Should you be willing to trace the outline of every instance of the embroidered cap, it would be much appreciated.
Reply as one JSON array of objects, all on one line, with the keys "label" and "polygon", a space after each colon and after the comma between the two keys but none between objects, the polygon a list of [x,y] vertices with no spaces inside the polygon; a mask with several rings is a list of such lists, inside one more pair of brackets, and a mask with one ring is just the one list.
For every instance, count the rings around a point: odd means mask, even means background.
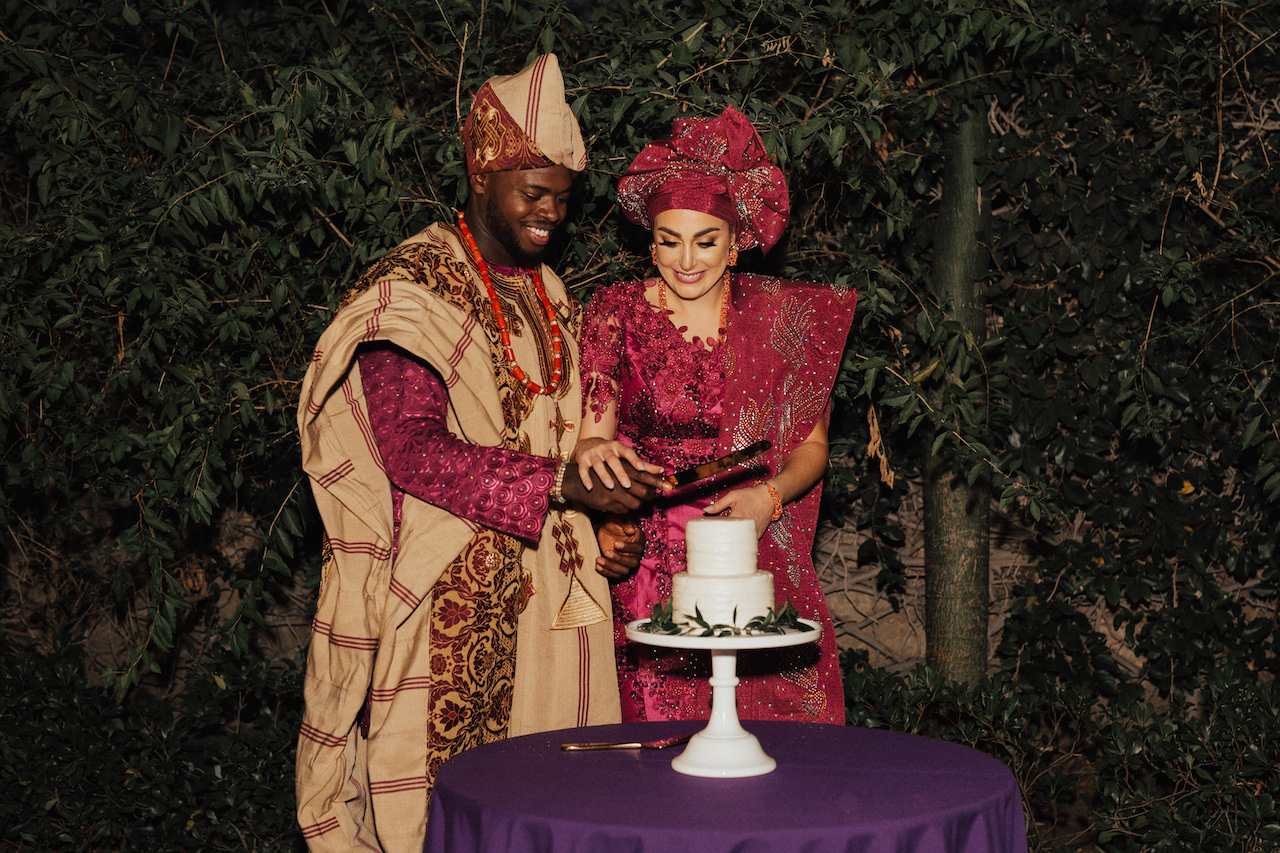
[{"label": "embroidered cap", "polygon": [[770,162],[761,137],[747,117],[730,105],[715,119],[675,119],[671,138],[647,144],[619,180],[618,198],[629,220],[650,229],[657,213],[671,209],[697,210],[725,220],[735,228],[737,247],[744,250],[759,245],[765,253],[777,243],[789,217],[789,202],[783,172]]},{"label": "embroidered cap", "polygon": [[565,100],[563,79],[556,54],[545,54],[517,74],[491,77],[477,92],[463,128],[463,140],[468,174],[529,169],[560,165],[578,173],[586,166],[586,148],[577,120]]}]

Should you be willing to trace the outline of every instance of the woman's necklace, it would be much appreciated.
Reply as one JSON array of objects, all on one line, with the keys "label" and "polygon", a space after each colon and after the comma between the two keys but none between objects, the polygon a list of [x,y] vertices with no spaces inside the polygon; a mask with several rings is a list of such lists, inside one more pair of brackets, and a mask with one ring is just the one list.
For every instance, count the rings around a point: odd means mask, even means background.
[{"label": "woman's necklace", "polygon": [[[721,293],[719,319],[719,332],[716,337],[716,342],[720,342],[727,330],[727,313],[729,297],[729,272],[727,268],[721,279]],[[658,304],[659,310],[667,311],[665,280],[659,276]]]},{"label": "woman's necklace", "polygon": [[495,314],[505,352],[505,356],[515,378],[522,383],[531,395],[544,394],[551,397],[558,390],[563,374],[562,333],[555,311],[546,294],[540,274],[536,268],[530,271],[533,279],[535,291],[544,310],[551,330],[553,355],[553,371],[549,384],[544,387],[530,380],[516,360],[506,319],[486,264],[470,231],[466,224],[462,211],[457,213],[457,221],[478,268]]}]

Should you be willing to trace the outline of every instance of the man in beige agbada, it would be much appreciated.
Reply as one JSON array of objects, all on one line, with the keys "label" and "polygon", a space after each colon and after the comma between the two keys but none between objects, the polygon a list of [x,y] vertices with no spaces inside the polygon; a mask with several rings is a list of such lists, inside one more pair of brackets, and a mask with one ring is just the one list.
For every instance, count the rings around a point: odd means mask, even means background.
[{"label": "man in beige agbada", "polygon": [[[324,564],[306,677],[306,708],[297,753],[298,819],[311,850],[421,851],[431,786],[440,764],[462,750],[511,735],[617,721],[619,705],[606,580],[594,571],[599,554],[590,522],[579,508],[625,513],[653,496],[657,475],[631,470],[630,487],[585,489],[569,457],[581,409],[576,342],[581,320],[580,306],[540,258],[553,232],[563,221],[574,178],[587,162],[580,129],[566,102],[557,58],[547,54],[516,75],[492,78],[478,92],[463,130],[471,195],[457,223],[435,223],[378,260],[352,287],[319,343],[302,386],[299,417],[304,462],[326,530]],[[637,556],[618,548],[604,558],[634,565]]]}]

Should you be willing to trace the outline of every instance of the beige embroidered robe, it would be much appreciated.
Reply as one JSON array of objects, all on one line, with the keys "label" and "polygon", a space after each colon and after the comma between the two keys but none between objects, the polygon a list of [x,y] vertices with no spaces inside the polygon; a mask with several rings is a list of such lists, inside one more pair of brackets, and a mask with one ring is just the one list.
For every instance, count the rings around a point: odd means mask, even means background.
[{"label": "beige embroidered robe", "polygon": [[[306,709],[298,746],[296,791],[300,824],[311,850],[421,851],[431,784],[441,762],[460,750],[506,736],[619,720],[607,582],[593,570],[598,550],[589,520],[579,513],[550,510],[538,544],[524,543],[406,495],[395,560],[392,564],[392,498],[363,401],[355,348],[366,341],[386,340],[430,364],[447,385],[449,431],[475,445],[502,446],[545,457],[571,450],[581,409],[576,344],[581,308],[550,269],[542,266],[544,285],[564,328],[565,378],[560,395],[531,398],[510,373],[484,286],[453,227],[437,223],[403,243],[372,268],[349,293],[320,341],[302,386],[298,416],[304,463],[326,531],[325,558],[306,676]],[[550,360],[513,297],[505,306],[517,361],[536,382],[550,376]],[[492,623],[487,633],[453,617],[473,610]]]}]

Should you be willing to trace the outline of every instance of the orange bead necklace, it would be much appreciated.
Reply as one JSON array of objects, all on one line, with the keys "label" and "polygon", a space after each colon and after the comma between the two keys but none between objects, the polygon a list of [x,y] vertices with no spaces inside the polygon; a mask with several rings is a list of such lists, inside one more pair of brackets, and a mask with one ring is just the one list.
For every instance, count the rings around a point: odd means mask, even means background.
[{"label": "orange bead necklace", "polygon": [[562,332],[554,309],[547,295],[538,269],[529,270],[533,279],[535,291],[544,310],[551,330],[553,357],[553,372],[549,383],[544,387],[530,380],[521,367],[517,364],[505,315],[492,282],[488,268],[470,231],[465,222],[463,214],[460,210],[457,215],[458,223],[484,283],[495,315],[508,363],[515,378],[523,384],[531,395],[544,394],[551,397],[558,389],[563,375]]}]

